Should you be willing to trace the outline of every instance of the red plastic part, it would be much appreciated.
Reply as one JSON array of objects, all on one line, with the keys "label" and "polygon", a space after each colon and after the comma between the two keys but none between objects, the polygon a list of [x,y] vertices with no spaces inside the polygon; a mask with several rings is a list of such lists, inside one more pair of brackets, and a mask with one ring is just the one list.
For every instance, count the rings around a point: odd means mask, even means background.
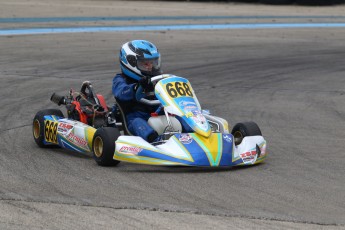
[{"label": "red plastic part", "polygon": [[97,97],[101,105],[107,113],[108,110],[108,107],[103,96],[104,95],[97,94]]},{"label": "red plastic part", "polygon": [[[75,105],[75,111],[76,109],[78,113],[80,118],[80,122],[85,123],[83,124],[88,124],[87,118],[89,117],[84,113],[82,112],[81,107],[79,101],[74,101],[71,103]],[[101,105],[104,109],[107,113],[108,112],[108,108],[104,98],[102,95],[98,94],[97,93],[97,97]]]}]

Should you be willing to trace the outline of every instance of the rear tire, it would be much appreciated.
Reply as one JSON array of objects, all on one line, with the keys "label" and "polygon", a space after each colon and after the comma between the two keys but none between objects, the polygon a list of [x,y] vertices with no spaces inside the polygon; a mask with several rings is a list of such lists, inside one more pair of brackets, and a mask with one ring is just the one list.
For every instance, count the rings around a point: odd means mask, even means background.
[{"label": "rear tire", "polygon": [[121,134],[117,128],[109,127],[104,127],[97,129],[97,130],[93,138],[92,149],[93,147],[93,157],[97,164],[101,166],[113,166],[118,165],[119,161],[113,159],[114,154],[115,150],[115,142]]},{"label": "rear tire", "polygon": [[262,136],[261,130],[255,122],[243,122],[241,123],[237,123],[232,130],[232,132],[231,132],[234,137],[235,144],[236,146],[240,144],[241,144],[242,141],[244,137],[249,136],[258,136],[258,135]]},{"label": "rear tire", "polygon": [[44,142],[44,116],[49,115],[54,115],[59,117],[64,118],[64,116],[60,109],[47,109],[46,110],[42,110],[36,113],[36,114],[33,120],[33,128],[32,130],[34,139],[37,145],[42,148],[54,146],[56,145],[45,145]]}]

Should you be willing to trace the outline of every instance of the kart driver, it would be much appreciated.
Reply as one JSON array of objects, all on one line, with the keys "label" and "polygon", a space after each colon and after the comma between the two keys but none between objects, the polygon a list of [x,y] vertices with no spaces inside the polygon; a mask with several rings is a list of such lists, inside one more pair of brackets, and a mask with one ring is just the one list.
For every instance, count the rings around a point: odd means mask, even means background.
[{"label": "kart driver", "polygon": [[[112,93],[123,109],[126,116],[128,130],[134,135],[142,137],[145,140],[149,142],[153,142],[157,140],[159,136],[147,122],[150,117],[150,114],[157,110],[158,106],[151,106],[140,103],[136,100],[136,91],[140,85],[148,95],[152,94],[150,100],[156,99],[153,92],[154,88],[150,78],[162,74],[161,67],[161,56],[155,45],[148,41],[142,40],[133,40],[122,45],[120,52],[120,64],[122,73],[116,75],[113,80],[112,89]],[[183,122],[182,119],[179,119],[185,131],[191,131],[188,125]]]}]

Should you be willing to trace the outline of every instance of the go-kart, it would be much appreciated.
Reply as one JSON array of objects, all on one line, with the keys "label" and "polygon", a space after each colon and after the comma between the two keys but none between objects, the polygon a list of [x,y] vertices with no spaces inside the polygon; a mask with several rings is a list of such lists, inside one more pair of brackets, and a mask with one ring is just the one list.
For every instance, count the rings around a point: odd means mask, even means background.
[{"label": "go-kart", "polygon": [[[102,95],[94,94],[91,82],[84,82],[81,91],[77,93],[71,90],[68,96],[52,95],[51,100],[57,104],[66,106],[68,118],[65,118],[60,110],[50,109],[39,111],[33,119],[33,134],[35,142],[41,147],[57,146],[84,153],[93,153],[93,157],[98,164],[102,166],[116,165],[121,161],[135,163],[155,165],[214,166],[231,166],[252,165],[262,162],[266,157],[266,143],[257,124],[253,122],[244,122],[236,124],[230,133],[227,121],[219,117],[211,115],[208,110],[202,110],[200,104],[190,83],[187,79],[173,75],[163,74],[152,78],[155,96],[153,100],[149,100],[144,90],[139,85],[135,98],[141,103],[158,107],[156,113],[152,113],[147,123],[160,135],[158,139],[150,143],[140,137],[132,135],[127,126],[125,111],[121,102],[115,99],[115,105],[111,108],[107,106]],[[194,132],[184,133],[181,123],[182,119]]]}]

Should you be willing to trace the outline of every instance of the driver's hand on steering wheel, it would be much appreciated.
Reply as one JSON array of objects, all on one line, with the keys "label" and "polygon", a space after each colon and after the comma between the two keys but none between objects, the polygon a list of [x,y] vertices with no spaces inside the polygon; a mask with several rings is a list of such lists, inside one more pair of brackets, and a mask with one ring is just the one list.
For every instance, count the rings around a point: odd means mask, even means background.
[{"label": "driver's hand on steering wheel", "polygon": [[153,91],[154,88],[152,82],[151,83],[151,78],[146,76],[143,76],[138,82],[139,85],[143,87],[142,88],[145,90],[143,91]]}]

